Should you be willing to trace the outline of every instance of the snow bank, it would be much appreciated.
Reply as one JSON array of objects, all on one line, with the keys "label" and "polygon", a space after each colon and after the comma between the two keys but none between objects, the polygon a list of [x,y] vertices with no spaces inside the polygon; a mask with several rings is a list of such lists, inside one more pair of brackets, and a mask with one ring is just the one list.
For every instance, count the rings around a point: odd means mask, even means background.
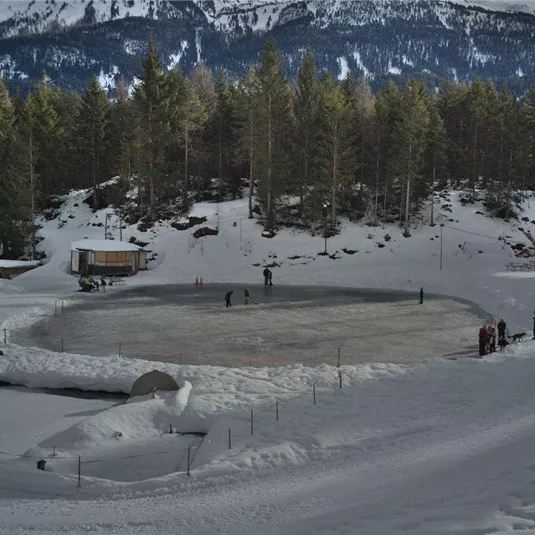
[{"label": "snow bank", "polygon": [[[265,397],[275,394],[288,395],[308,389],[315,383],[319,387],[330,387],[338,382],[338,368],[324,364],[317,367],[306,367],[300,364],[277,367],[243,368],[233,368],[204,365],[183,365],[114,356],[104,357],[92,357],[10,345],[0,357],[0,380],[14,384],[37,388],[72,388],[89,391],[101,391],[129,393],[132,385],[138,377],[152,370],[158,370],[170,374],[180,385],[186,380],[195,385],[195,393],[200,394],[210,393],[216,400],[218,395],[225,396],[234,395],[238,401],[241,397],[249,402],[254,399],[260,401]],[[408,373],[413,367],[406,365],[371,363],[357,366],[341,366],[348,386],[362,381]]]}]

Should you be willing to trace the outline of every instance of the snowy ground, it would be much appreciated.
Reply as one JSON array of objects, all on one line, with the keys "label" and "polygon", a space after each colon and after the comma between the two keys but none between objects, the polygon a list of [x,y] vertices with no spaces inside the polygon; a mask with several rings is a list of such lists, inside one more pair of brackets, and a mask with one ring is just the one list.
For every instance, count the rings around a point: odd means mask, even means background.
[{"label": "snowy ground", "polygon": [[336,363],[339,347],[343,363],[381,362],[412,362],[430,356],[475,355],[476,349],[474,334],[487,315],[466,303],[427,294],[423,305],[419,305],[417,293],[318,287],[280,286],[250,286],[251,302],[245,306],[240,295],[235,295],[233,308],[225,308],[222,298],[232,285],[206,284],[203,288],[187,285],[152,286],[102,294],[82,294],[69,300],[65,314],[49,315],[23,329],[10,333],[10,341],[23,346],[35,346],[57,351],[63,349],[72,353],[99,355],[119,354],[156,360],[194,364],[239,365],[263,365]]},{"label": "snowy ground", "polygon": [[[66,387],[127,392],[137,376],[156,367],[173,375],[182,387],[180,394],[143,400],[89,415],[70,426],[49,427],[45,417],[40,431],[24,432],[24,420],[17,424],[33,444],[16,452],[26,457],[7,457],[0,464],[0,533],[143,533],[396,534],[438,534],[535,533],[535,466],[532,453],[535,440],[534,343],[528,340],[484,360],[431,358],[411,364],[373,363],[337,366],[224,367],[187,365],[116,357],[89,357],[9,345],[0,359],[0,379],[30,386]],[[261,238],[259,226],[246,219],[246,200],[220,204],[220,236],[194,241],[188,231],[178,232],[163,224],[145,234],[128,227],[123,234],[143,239],[157,255],[150,271],[128,280],[125,289],[113,288],[109,301],[128,300],[129,288],[190,283],[202,276],[206,286],[218,282],[240,287],[256,283],[264,263],[278,262],[273,269],[276,284],[407,290],[414,296],[421,285],[425,291],[470,300],[496,318],[505,317],[511,332],[531,331],[531,315],[535,301],[534,272],[510,273],[504,269],[512,254],[498,237],[527,242],[514,223],[506,224],[477,213],[481,205],[460,205],[458,192],[438,199],[444,207],[438,221],[443,223],[443,263],[440,271],[440,228],[422,226],[406,239],[397,228],[377,229],[345,224],[341,234],[329,240],[329,251],[338,251],[335,259],[318,255],[324,240],[284,230],[272,240]],[[93,215],[82,202],[84,191],[70,195],[60,221],[45,222],[43,247],[50,253],[48,264],[11,281],[0,281],[0,326],[16,336],[20,329],[64,321],[79,308],[75,280],[67,272],[70,242],[87,237],[100,239],[105,211]],[[428,316],[410,315],[423,331],[436,324],[444,331],[461,330],[447,312],[425,307]],[[36,471],[35,458],[48,453],[55,444],[64,458],[49,459],[48,472]],[[380,305],[375,322],[391,333],[397,323]],[[195,206],[194,215],[207,215],[209,226],[216,226],[215,204]],[[353,305],[330,310],[330,316],[341,314],[341,325],[357,312]],[[305,330],[283,314],[276,330]],[[54,318],[54,300],[65,298],[65,317]],[[251,313],[240,316],[245,338],[255,321]],[[192,454],[192,476],[184,474],[186,446]],[[81,487],[77,486],[77,456],[83,457]],[[373,324],[372,309],[361,309],[359,314]],[[526,200],[525,216],[532,221],[535,211]],[[478,332],[466,316],[467,337]],[[348,341],[359,338],[358,333],[345,332]],[[0,412],[12,412],[9,403],[2,403]],[[313,319],[321,318],[321,307],[311,312]],[[254,431],[251,435],[250,409],[254,412]],[[316,350],[318,340],[311,335],[310,344]],[[232,435],[232,449],[228,448],[228,429]]]}]

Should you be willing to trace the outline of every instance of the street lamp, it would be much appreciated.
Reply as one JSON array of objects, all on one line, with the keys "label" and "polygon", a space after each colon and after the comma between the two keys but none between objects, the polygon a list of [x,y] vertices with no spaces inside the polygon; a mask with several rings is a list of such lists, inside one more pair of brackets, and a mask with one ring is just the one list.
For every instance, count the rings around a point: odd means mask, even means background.
[{"label": "street lamp", "polygon": [[330,205],[328,202],[324,202],[322,206],[323,210],[324,224],[324,239],[325,241],[324,252],[326,256],[328,254],[327,249],[327,237],[328,239],[327,230],[327,226],[328,210]]}]

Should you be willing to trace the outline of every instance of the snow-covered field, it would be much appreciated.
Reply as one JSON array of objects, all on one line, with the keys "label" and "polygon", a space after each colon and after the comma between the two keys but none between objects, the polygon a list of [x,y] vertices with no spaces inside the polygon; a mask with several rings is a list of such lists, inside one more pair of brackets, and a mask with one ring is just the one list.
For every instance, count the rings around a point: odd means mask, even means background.
[{"label": "snow-covered field", "polygon": [[[500,236],[527,243],[514,223],[506,224],[477,213],[481,205],[460,205],[458,192],[437,200],[452,207],[439,216],[443,226],[442,271],[440,267],[440,227],[421,226],[405,239],[398,228],[371,228],[345,223],[340,235],[328,240],[329,252],[338,251],[335,259],[316,255],[323,249],[323,239],[284,230],[271,240],[260,237],[260,227],[246,219],[247,199],[219,205],[220,235],[193,241],[190,231],[176,231],[163,224],[144,234],[131,227],[124,230],[125,239],[136,235],[158,254],[149,271],[128,280],[127,286],[190,283],[201,276],[206,284],[221,282],[248,285],[259,279],[259,264],[278,262],[273,270],[276,283],[400,289],[415,292],[419,289],[472,301],[496,318],[505,317],[511,333],[526,330],[528,339],[493,357],[452,361],[433,357],[410,365],[381,363],[335,366],[232,367],[192,366],[115,357],[89,357],[9,345],[0,359],[0,380],[36,387],[66,387],[127,392],[137,376],[154,368],[168,372],[182,387],[179,393],[139,400],[102,411],[88,403],[87,418],[68,420],[69,408],[57,406],[57,423],[44,404],[34,415],[24,417],[41,398],[19,400],[22,391],[0,390],[0,445],[13,455],[0,458],[0,533],[142,533],[417,534],[535,533],[535,466],[532,453],[535,440],[534,349],[531,333],[535,272],[506,272],[505,265],[512,257]],[[85,238],[102,238],[105,211],[94,214],[82,202],[85,192],[69,195],[61,219],[44,223],[42,247],[49,252],[48,264],[0,285],[0,328],[14,330],[54,313],[55,299],[65,299],[66,314],[77,282],[67,271],[71,242]],[[196,204],[193,214],[208,216],[207,226],[216,227],[216,205]],[[36,470],[35,463],[42,455],[48,460],[46,472]],[[524,216],[535,220],[535,211],[526,200]],[[191,476],[185,474],[188,446],[191,457]],[[78,458],[81,462],[81,480],[78,488]]]}]

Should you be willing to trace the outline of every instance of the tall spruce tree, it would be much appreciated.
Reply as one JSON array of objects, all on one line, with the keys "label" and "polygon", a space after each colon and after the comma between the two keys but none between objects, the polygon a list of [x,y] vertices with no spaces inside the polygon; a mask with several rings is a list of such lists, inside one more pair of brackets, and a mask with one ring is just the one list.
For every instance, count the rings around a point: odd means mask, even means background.
[{"label": "tall spruce tree", "polygon": [[400,182],[402,189],[401,202],[400,206],[404,208],[404,235],[410,235],[410,221],[411,205],[413,200],[419,201],[425,189],[422,185],[421,181],[424,162],[424,156],[426,137],[429,121],[429,111],[427,105],[425,91],[423,85],[412,79],[406,86],[402,96],[399,120],[395,128],[395,147],[392,148],[394,156],[391,163],[391,168]]},{"label": "tall spruce tree", "polygon": [[435,225],[434,216],[434,191],[437,181],[442,184],[445,180],[447,175],[447,157],[448,141],[445,126],[439,111],[436,101],[432,101],[429,107],[429,126],[426,134],[425,159],[425,172],[430,178],[431,209],[430,220],[431,227]]},{"label": "tall spruce tree", "polygon": [[275,206],[278,198],[284,190],[284,183],[289,174],[290,162],[289,156],[290,152],[289,142],[293,125],[291,94],[282,61],[277,51],[275,40],[270,36],[260,57],[259,66],[256,72],[256,100],[255,105],[258,118],[258,142],[256,154],[258,161],[257,169],[260,180],[261,194],[264,202],[265,216],[265,231],[273,233],[275,225]]},{"label": "tall spruce tree", "polygon": [[353,193],[351,190],[356,162],[354,147],[354,137],[352,133],[353,116],[351,107],[344,95],[338,83],[330,77],[322,77],[320,109],[321,119],[319,143],[319,156],[318,161],[324,190],[330,192],[324,200],[329,202],[330,208],[330,225],[333,230],[336,226],[336,215],[343,201],[347,201]]},{"label": "tall spruce tree", "polygon": [[319,106],[321,98],[315,61],[310,46],[308,46],[298,73],[295,91],[295,101],[294,105],[296,121],[296,125],[293,146],[294,174],[296,186],[299,192],[301,216],[303,224],[307,225],[310,219],[318,215],[310,213],[312,208],[320,202],[317,198],[317,186],[318,176],[314,162],[317,158],[318,148],[317,144],[318,140],[320,121]]},{"label": "tall spruce tree", "polygon": [[110,177],[102,173],[101,164],[105,158],[106,150],[105,142],[109,125],[110,115],[110,104],[105,93],[101,87],[96,74],[91,80],[82,101],[79,118],[80,129],[79,134],[80,160],[82,167],[90,178],[90,183],[93,189],[93,209],[99,209],[99,184]]},{"label": "tall spruce tree", "polygon": [[139,76],[141,83],[135,87],[134,96],[135,120],[137,124],[138,152],[139,157],[138,168],[140,205],[143,205],[142,197],[145,191],[148,193],[148,206],[150,218],[155,221],[158,201],[159,183],[165,174],[164,150],[169,127],[168,115],[169,103],[169,97],[166,91],[161,58],[152,39],[149,39],[146,58],[141,63],[144,72]]}]

